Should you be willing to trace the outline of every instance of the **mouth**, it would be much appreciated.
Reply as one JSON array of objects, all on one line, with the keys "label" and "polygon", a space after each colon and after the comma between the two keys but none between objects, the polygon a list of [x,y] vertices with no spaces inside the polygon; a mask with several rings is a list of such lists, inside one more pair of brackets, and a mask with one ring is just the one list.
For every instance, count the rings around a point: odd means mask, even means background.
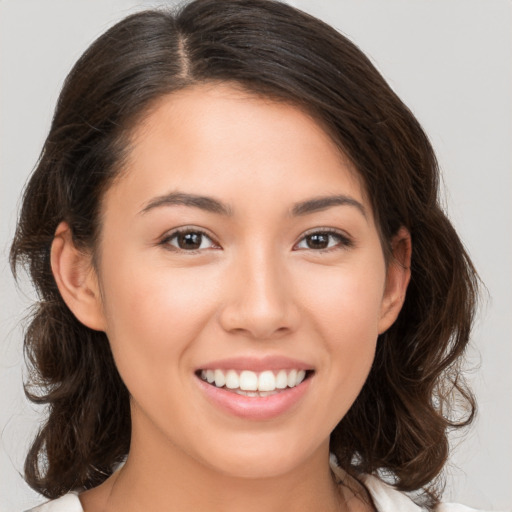
[{"label": "mouth", "polygon": [[216,388],[247,397],[266,397],[282,393],[284,391],[295,388],[313,375],[314,370],[294,369],[266,370],[259,372],[248,370],[223,369],[215,368],[206,368],[197,370],[196,376],[206,383]]}]

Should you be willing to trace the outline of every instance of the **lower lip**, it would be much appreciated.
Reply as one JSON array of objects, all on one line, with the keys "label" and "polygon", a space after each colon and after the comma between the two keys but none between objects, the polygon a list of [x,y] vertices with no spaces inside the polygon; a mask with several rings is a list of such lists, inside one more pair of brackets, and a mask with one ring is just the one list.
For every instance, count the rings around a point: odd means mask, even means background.
[{"label": "lower lip", "polygon": [[231,414],[245,419],[254,420],[266,420],[278,417],[293,408],[300,400],[304,395],[309,387],[311,378],[308,378],[298,385],[292,388],[288,388],[273,395],[262,397],[249,397],[232,392],[222,388],[218,388],[208,383],[197,377],[198,382],[202,390],[213,403],[223,410]]}]

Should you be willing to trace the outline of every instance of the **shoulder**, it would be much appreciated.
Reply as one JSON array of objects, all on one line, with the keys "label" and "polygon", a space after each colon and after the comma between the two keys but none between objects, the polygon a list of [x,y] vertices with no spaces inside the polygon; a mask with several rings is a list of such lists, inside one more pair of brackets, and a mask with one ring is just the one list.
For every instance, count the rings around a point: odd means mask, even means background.
[{"label": "shoulder", "polygon": [[[374,476],[366,475],[363,478],[365,486],[370,494],[378,512],[395,512],[399,510],[401,512],[425,512],[422,508],[416,504],[405,494],[395,489]],[[77,494],[72,492],[65,495],[55,500],[50,501],[25,512],[84,512]],[[451,503],[437,505],[435,512],[487,512],[482,510],[478,511],[475,509],[463,505]],[[337,474],[341,473],[340,467],[335,469]]]},{"label": "shoulder", "polygon": [[[369,475],[361,475],[361,482],[364,486],[369,494],[375,506],[377,512],[426,512],[425,509],[416,504],[408,495],[396,489],[375,476]],[[476,509],[458,504],[447,503],[439,504],[434,510],[434,512],[487,512],[482,510],[478,511]],[[339,482],[343,482],[347,479],[348,475],[338,464],[335,456],[331,454],[330,461],[331,469]]]},{"label": "shoulder", "polygon": [[25,512],[84,512],[82,507],[77,493],[72,492],[58,498],[58,499],[49,501],[41,505],[27,511]]},{"label": "shoulder", "polygon": [[445,503],[439,505],[435,510],[435,512],[492,512],[479,509],[478,510],[464,505],[453,503]]},{"label": "shoulder", "polygon": [[[424,512],[425,510],[416,504],[405,494],[388,485],[378,478],[373,476],[366,475],[363,477],[364,483],[372,498],[378,512],[395,512],[398,510],[401,512]],[[487,512],[482,510],[477,511],[477,509],[471,508],[464,505],[452,503],[442,503],[435,507],[434,512]]]},{"label": "shoulder", "polygon": [[395,489],[378,478],[370,475],[363,475],[362,480],[372,499],[378,512],[391,512],[399,510],[402,512],[425,512],[422,508],[416,504],[405,494]]}]

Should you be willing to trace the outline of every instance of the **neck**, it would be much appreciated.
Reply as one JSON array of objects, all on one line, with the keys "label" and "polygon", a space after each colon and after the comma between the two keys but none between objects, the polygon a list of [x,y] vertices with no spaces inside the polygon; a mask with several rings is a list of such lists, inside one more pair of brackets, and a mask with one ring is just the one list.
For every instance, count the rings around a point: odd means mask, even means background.
[{"label": "neck", "polygon": [[337,484],[333,480],[328,461],[329,453],[327,444],[287,473],[265,478],[242,478],[221,472],[198,461],[167,441],[146,435],[141,436],[134,427],[129,457],[125,466],[99,487],[80,496],[86,512],[178,511],[183,512],[202,510],[230,512],[262,512],[282,512],[290,509],[296,512],[309,512],[315,510],[326,512],[348,511]]}]

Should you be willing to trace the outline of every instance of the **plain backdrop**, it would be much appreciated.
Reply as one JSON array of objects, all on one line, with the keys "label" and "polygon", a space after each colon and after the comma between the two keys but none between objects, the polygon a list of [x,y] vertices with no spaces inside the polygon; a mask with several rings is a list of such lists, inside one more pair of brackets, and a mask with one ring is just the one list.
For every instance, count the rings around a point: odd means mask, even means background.
[{"label": "plain backdrop", "polygon": [[[352,39],[366,53],[421,122],[436,149],[444,177],[444,194],[447,211],[458,229],[489,292],[478,318],[469,362],[473,369],[469,374],[479,402],[479,420],[466,438],[453,440],[455,450],[447,470],[448,482],[445,498],[488,510],[511,510],[512,504],[512,345],[509,330],[512,300],[512,205],[512,3],[508,0],[295,0],[293,4],[327,21]],[[34,294],[23,279],[21,292],[15,288],[7,263],[8,246],[13,235],[20,193],[37,160],[63,79],[77,58],[94,39],[121,18],[133,12],[160,3],[128,0],[0,0],[0,397],[0,512],[21,511],[40,502],[42,498],[28,488],[20,475],[26,450],[44,412],[27,403],[22,393],[22,331],[19,324]]]}]

